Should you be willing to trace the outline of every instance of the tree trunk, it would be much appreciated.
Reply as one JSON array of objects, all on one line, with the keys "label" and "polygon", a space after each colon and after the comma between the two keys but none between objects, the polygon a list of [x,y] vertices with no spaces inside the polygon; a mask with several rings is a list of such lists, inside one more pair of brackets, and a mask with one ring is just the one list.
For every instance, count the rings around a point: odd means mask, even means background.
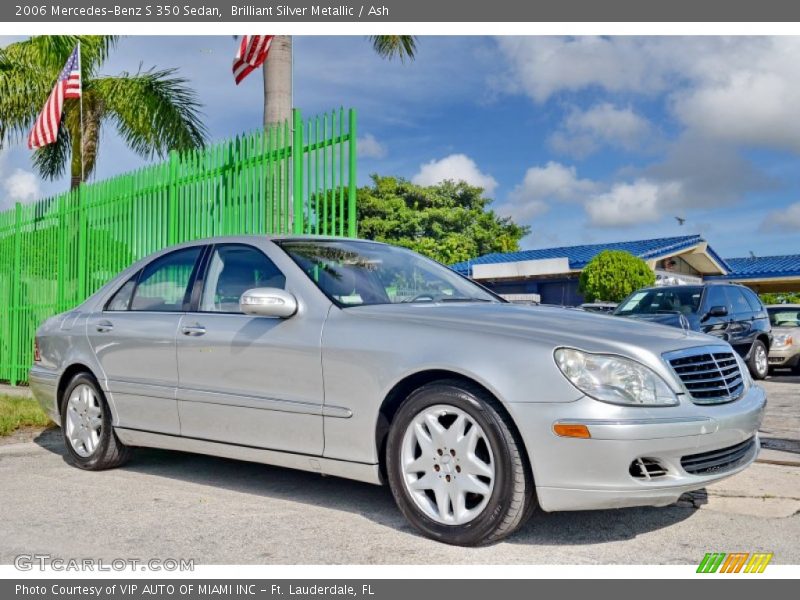
[{"label": "tree trunk", "polygon": [[281,124],[286,120],[291,118],[292,102],[292,36],[275,36],[272,42],[268,56],[263,66],[264,76],[264,125],[266,129],[272,125]]}]

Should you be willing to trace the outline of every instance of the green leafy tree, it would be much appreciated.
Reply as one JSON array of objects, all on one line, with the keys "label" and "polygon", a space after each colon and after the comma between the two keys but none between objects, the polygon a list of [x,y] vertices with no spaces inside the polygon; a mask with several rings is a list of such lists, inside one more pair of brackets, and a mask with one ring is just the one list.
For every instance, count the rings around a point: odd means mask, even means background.
[{"label": "green leafy tree", "polygon": [[400,178],[372,175],[373,185],[358,189],[358,224],[360,237],[392,243],[414,250],[445,264],[450,264],[493,252],[507,252],[519,250],[519,240],[529,233],[529,228],[515,223],[509,218],[499,216],[489,208],[492,200],[484,196],[482,189],[463,182],[446,181],[432,186],[419,186]]},{"label": "green leafy tree", "polygon": [[625,251],[606,250],[601,252],[592,259],[582,271],[579,281],[579,290],[587,302],[602,301],[619,302],[639,288],[651,285],[655,282],[655,273],[650,269],[645,261]]},{"label": "green leafy tree", "polygon": [[206,131],[200,119],[199,104],[194,93],[174,69],[142,71],[109,76],[99,74],[99,70],[116,45],[116,36],[37,36],[0,48],[0,146],[8,142],[25,140],[54,85],[58,75],[76,44],[81,41],[81,62],[83,93],[83,128],[81,124],[80,100],[70,98],[64,102],[64,115],[56,143],[37,149],[33,156],[34,164],[41,176],[47,179],[59,178],[68,167],[73,188],[94,171],[99,150],[102,125],[114,125],[119,135],[132,150],[144,157],[163,156],[171,150],[186,150],[204,146]]},{"label": "green leafy tree", "polygon": [[781,293],[765,293],[759,294],[760,298],[765,305],[774,304],[800,304],[800,292],[785,292]]}]

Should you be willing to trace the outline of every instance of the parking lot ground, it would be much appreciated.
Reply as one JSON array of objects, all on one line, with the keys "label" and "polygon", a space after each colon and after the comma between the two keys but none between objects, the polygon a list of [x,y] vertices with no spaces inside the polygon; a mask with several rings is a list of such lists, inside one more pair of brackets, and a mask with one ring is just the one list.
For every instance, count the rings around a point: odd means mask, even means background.
[{"label": "parking lot ground", "polygon": [[[33,440],[0,445],[0,502],[4,530],[0,538],[0,563],[9,564],[17,554],[45,553],[62,558],[192,558],[199,564],[460,564],[465,563],[490,564],[697,564],[707,551],[772,551],[775,563],[800,565],[800,467],[759,461],[744,472],[686,497],[671,507],[564,513],[539,513],[510,539],[490,547],[469,549],[447,546],[421,537],[402,519],[387,488],[260,465],[174,452],[141,449],[124,468],[92,474],[67,466],[58,429],[39,433]],[[789,461],[798,458],[792,443],[800,441],[800,378],[776,377],[764,383],[771,395],[763,432],[765,440],[783,440],[783,449],[774,451]]]}]

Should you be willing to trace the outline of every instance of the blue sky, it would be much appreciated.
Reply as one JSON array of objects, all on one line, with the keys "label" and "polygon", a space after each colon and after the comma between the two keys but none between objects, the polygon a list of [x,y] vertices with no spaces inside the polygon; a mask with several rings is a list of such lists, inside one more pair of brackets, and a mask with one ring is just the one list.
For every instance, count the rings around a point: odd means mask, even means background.
[{"label": "blue sky", "polygon": [[[366,184],[371,173],[401,176],[426,185],[450,177],[485,187],[495,210],[533,227],[522,246],[529,248],[700,233],[724,256],[800,254],[800,75],[800,38],[644,37],[587,38],[537,37],[420,37],[417,61],[404,64],[377,58],[364,36],[295,36],[295,104],[308,115],[343,105],[359,110],[359,181]],[[262,81],[257,72],[236,88],[229,71],[236,44],[232,37],[125,37],[102,69],[105,75],[151,67],[177,67],[198,92],[212,140],[257,128],[261,122]],[[0,208],[64,189],[67,181],[41,182],[31,172],[30,153],[20,144],[0,151]],[[105,127],[96,177],[103,178],[138,166],[146,162],[126,149],[110,125]],[[0,36],[0,46],[16,39]],[[674,217],[687,219],[682,227]]]}]

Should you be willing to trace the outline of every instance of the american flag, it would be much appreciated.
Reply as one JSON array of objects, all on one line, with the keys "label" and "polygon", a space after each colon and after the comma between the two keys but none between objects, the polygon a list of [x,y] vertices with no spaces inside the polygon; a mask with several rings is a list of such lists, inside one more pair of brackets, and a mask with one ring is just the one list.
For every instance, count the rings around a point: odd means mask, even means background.
[{"label": "american flag", "polygon": [[82,93],[80,69],[79,44],[71,54],[59,76],[55,85],[42,110],[38,116],[28,138],[28,147],[32,150],[40,148],[56,141],[62,116],[64,100],[70,98],[80,98]]},{"label": "american flag", "polygon": [[273,35],[261,35],[249,36],[245,35],[242,38],[238,51],[234,60],[232,69],[235,81],[237,85],[248,75],[254,70],[263,64],[266,59],[274,37]]}]

